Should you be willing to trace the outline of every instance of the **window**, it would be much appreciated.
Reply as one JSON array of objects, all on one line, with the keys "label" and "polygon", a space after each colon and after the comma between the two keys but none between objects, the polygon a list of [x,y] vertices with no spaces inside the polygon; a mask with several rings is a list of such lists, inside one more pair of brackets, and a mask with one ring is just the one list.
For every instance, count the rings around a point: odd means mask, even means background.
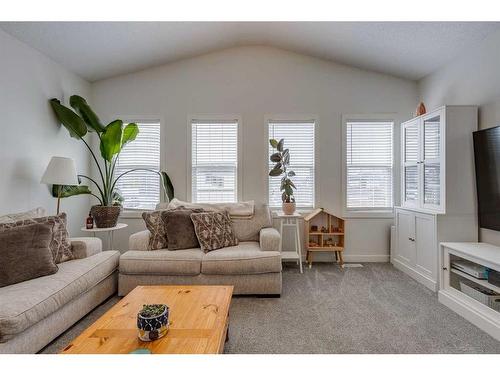
[{"label": "window", "polygon": [[238,139],[238,120],[214,121],[205,121],[193,120],[191,125],[192,127],[192,201],[208,203],[213,202],[235,202],[238,200],[237,189],[238,172],[237,168],[238,160],[238,149],[237,145]]},{"label": "window", "polygon": [[[310,208],[314,207],[315,167],[315,125],[314,121],[269,121],[269,139],[273,138],[278,140],[285,139],[285,148],[290,149],[290,168],[297,174],[292,179],[297,188],[294,192],[297,207],[304,208]],[[280,177],[268,177],[269,196],[269,207],[280,207],[282,203],[281,197],[282,193],[280,189],[281,181]],[[274,152],[268,141],[269,156]],[[275,165],[268,159],[269,170]]]},{"label": "window", "polygon": [[346,171],[345,175],[346,191],[346,210],[387,210],[393,208],[393,122],[387,121],[346,121]]},{"label": "window", "polygon": [[[125,145],[119,156],[115,170],[115,176],[118,176],[124,172],[136,168],[144,168],[151,169],[156,171],[160,171],[160,123],[156,121],[154,122],[136,122],[139,128],[139,134],[135,140]],[[160,197],[160,178],[157,174],[146,171],[135,171],[126,175],[119,179],[116,185],[124,199],[123,207],[127,209],[154,209],[159,201]]]}]

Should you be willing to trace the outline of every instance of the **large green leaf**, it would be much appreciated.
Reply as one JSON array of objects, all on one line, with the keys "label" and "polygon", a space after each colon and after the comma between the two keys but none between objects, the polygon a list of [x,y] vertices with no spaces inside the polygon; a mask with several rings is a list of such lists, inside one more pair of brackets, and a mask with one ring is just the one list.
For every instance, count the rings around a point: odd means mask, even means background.
[{"label": "large green leaf", "polygon": [[67,128],[69,132],[71,137],[79,139],[84,137],[87,132],[87,127],[83,119],[70,109],[62,105],[58,99],[54,98],[50,100],[50,104],[56,116],[63,126]]},{"label": "large green leaf", "polygon": [[115,120],[106,126],[105,130],[101,133],[100,148],[101,154],[103,158],[109,162],[111,162],[114,155],[118,154],[121,150],[123,132],[122,128],[123,122],[120,120]]},{"label": "large green leaf", "polygon": [[77,195],[87,194],[91,194],[91,192],[88,186],[84,185],[52,185],[52,196],[56,198],[59,196],[59,189],[61,188],[60,198],[65,198]]},{"label": "large green leaf", "polygon": [[133,123],[128,123],[123,130],[122,145],[122,147],[128,143],[136,139],[136,138],[139,133],[139,128],[137,124]]},{"label": "large green leaf", "polygon": [[170,202],[174,197],[174,188],[172,183],[171,180],[166,172],[162,171],[160,173],[164,190]]},{"label": "large green leaf", "polygon": [[76,95],[70,96],[70,104],[73,109],[79,114],[86,124],[89,131],[94,131],[100,133],[104,131],[105,127],[101,122],[98,117],[95,113],[90,107],[86,101],[83,97]]}]

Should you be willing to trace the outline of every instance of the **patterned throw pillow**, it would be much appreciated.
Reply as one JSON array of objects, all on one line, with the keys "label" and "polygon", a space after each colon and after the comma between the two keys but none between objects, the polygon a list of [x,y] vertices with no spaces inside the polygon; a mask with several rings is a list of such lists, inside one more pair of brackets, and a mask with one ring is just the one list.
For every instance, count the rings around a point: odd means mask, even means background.
[{"label": "patterned throw pillow", "polygon": [[222,212],[214,212],[192,213],[191,217],[201,249],[205,252],[231,246],[236,246],[238,241],[235,235],[230,217],[227,211]]},{"label": "patterned throw pillow", "polygon": [[23,226],[38,223],[47,223],[53,226],[52,238],[49,247],[52,253],[54,261],[57,264],[71,260],[74,258],[71,250],[71,244],[69,240],[69,235],[66,228],[67,226],[67,218],[66,213],[61,213],[57,216],[48,216],[37,218],[30,218],[9,223],[0,224],[0,230],[21,226]]},{"label": "patterned throw pillow", "polygon": [[142,217],[148,230],[149,230],[150,234],[148,245],[148,250],[153,250],[166,249],[168,246],[168,241],[166,229],[161,214],[163,210],[157,210],[150,212],[143,212]]}]

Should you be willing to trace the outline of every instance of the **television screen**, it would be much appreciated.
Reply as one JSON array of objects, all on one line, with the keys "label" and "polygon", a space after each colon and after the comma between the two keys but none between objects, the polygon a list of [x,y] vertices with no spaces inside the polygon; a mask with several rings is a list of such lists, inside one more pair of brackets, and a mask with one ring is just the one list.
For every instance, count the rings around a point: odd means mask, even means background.
[{"label": "television screen", "polygon": [[475,163],[478,205],[479,227],[496,230],[500,230],[500,126],[473,132]]}]

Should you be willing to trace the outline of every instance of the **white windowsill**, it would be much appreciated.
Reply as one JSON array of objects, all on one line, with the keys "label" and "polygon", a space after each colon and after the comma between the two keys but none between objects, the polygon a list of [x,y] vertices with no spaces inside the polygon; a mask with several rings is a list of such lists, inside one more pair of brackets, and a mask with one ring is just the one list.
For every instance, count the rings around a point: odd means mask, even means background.
[{"label": "white windowsill", "polygon": [[363,211],[361,210],[355,210],[351,211],[344,211],[344,218],[360,218],[358,219],[367,218],[373,218],[390,219],[394,218],[394,211],[392,210],[378,210],[380,211],[374,210]]},{"label": "white windowsill", "polygon": [[142,219],[142,213],[145,212],[150,211],[154,211],[152,210],[146,210],[148,209],[140,210],[134,210],[126,209],[124,210],[123,210],[120,216],[120,218],[127,219]]}]

